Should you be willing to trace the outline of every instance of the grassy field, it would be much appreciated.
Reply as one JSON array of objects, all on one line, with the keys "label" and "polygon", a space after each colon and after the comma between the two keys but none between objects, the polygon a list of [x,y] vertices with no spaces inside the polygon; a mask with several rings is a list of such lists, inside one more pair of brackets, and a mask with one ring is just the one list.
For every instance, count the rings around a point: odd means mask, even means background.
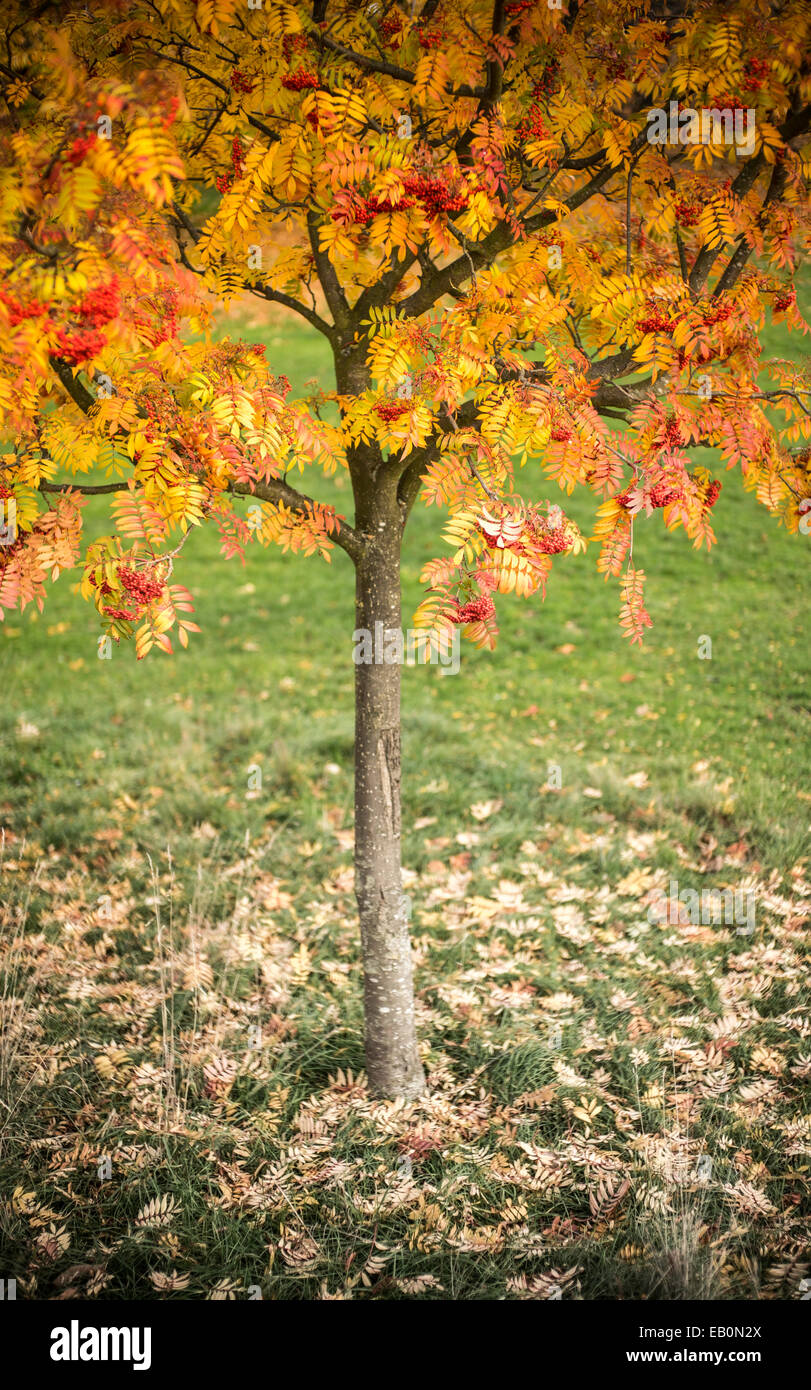
[{"label": "grassy field", "polygon": [[[811,1065],[802,955],[808,900],[808,655],[802,598],[809,571],[808,539],[781,533],[730,473],[715,511],[719,547],[709,556],[650,519],[634,544],[655,625],[642,651],[629,649],[617,626],[617,588],[596,576],[592,554],[556,562],[546,601],[501,600],[502,641],[495,655],[464,650],[459,675],[418,667],[404,671],[404,861],[413,917],[420,1024],[431,1092],[413,1105],[372,1102],[364,1086],[358,942],[352,893],[352,576],[348,558],[336,550],[332,565],[256,550],[245,567],[218,559],[216,537],[197,533],[185,548],[177,577],[193,591],[202,630],[187,652],[137,663],[130,648],[98,661],[94,615],[62,577],[43,614],[10,615],[0,631],[3,673],[0,809],[3,847],[3,1043],[0,1049],[0,1277],[17,1277],[20,1298],[270,1298],[795,1298],[810,1267],[806,1216],[811,1129],[801,1104]],[[673,878],[681,888],[740,888],[755,895],[756,929],[648,921],[649,902]],[[243,312],[230,329],[267,342],[269,361],[299,388],[329,370],[320,338]],[[405,621],[419,600],[421,564],[441,551],[439,511],[420,509],[409,526],[405,550]],[[318,495],[352,512],[346,480],[334,479]],[[587,531],[592,503],[574,498],[571,512]],[[90,530],[105,530],[103,506],[93,503]],[[767,351],[797,352],[772,332]],[[549,764],[560,767],[562,788],[548,789]],[[709,636],[713,659],[699,659],[699,638]],[[526,491],[551,496],[536,473]]]}]

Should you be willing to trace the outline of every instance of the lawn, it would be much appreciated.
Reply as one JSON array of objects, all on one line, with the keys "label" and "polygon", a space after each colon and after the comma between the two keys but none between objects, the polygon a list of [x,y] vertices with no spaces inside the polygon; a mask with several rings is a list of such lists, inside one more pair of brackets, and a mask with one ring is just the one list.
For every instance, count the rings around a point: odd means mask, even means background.
[{"label": "lawn", "polygon": [[[616,585],[597,576],[592,553],[556,562],[545,602],[501,599],[502,639],[494,655],[464,647],[458,675],[420,666],[404,670],[404,850],[429,1096],[405,1105],[370,1100],[363,1075],[360,963],[352,893],[352,574],[339,550],[330,564],[255,549],[245,567],[220,559],[214,534],[194,534],[176,572],[194,595],[201,632],[186,651],[137,663],[131,648],[99,661],[95,616],[62,576],[43,613],[10,614],[2,628],[3,1025],[0,1059],[0,1239],[3,1277],[16,1277],[20,1297],[181,1298],[796,1298],[809,1268],[807,1201],[811,1127],[801,1104],[811,1067],[803,952],[808,904],[808,655],[802,601],[809,570],[808,538],[787,536],[729,473],[715,511],[718,548],[707,555],[653,518],[639,526],[634,559],[646,572],[653,627],[641,652],[621,638]],[[269,322],[251,308],[234,312],[227,329],[268,343],[268,360],[300,389],[330,377],[323,341],[282,317]],[[754,895],[756,928],[649,921],[649,904],[672,879],[682,888],[740,889]],[[439,510],[416,509],[404,545],[405,622],[419,601],[422,563],[444,551]],[[352,514],[347,480],[339,476],[317,493]],[[796,355],[802,346],[769,329],[765,350]],[[594,503],[572,498],[571,512],[587,532]],[[555,498],[535,466],[527,493]],[[93,533],[106,529],[101,501],[87,508]]]}]

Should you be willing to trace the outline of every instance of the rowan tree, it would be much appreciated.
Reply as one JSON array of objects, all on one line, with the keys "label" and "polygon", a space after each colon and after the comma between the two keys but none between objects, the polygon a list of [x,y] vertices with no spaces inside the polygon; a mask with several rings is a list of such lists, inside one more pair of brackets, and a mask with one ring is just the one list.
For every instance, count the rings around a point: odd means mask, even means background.
[{"label": "rowan tree", "polygon": [[[354,566],[357,629],[401,629],[400,556],[404,529],[417,499],[448,514],[416,620],[429,645],[456,629],[477,645],[495,645],[500,596],[543,594],[557,556],[567,563],[590,544],[564,510],[573,489],[590,489],[600,500],[594,543],[598,575],[619,580],[620,625],[633,643],[650,623],[632,550],[635,527],[683,528],[695,546],[713,545],[712,509],[721,484],[691,453],[711,445],[721,470],[734,467],[779,525],[802,531],[811,493],[808,371],[762,357],[759,336],[768,315],[806,333],[795,302],[794,269],[808,238],[811,12],[804,0],[684,3],[680,0],[423,0],[419,3],[241,0],[117,0],[28,6],[7,0],[0,63],[3,96],[0,221],[3,448],[0,487],[8,524],[0,552],[0,609],[43,602],[48,581],[79,568],[81,589],[113,643],[133,637],[137,658],[189,641],[191,596],[176,580],[186,536],[203,523],[218,528],[225,557],[269,543],[329,559],[337,546]],[[364,961],[368,1077],[375,1093],[416,1095],[424,1084],[415,1034],[410,951],[400,863],[400,668],[375,662],[356,666],[355,875]],[[216,339],[217,311],[242,294],[285,308],[328,340],[335,382],[298,401],[261,344]],[[671,105],[755,117],[751,148],[714,124],[709,141],[653,143],[649,115]],[[355,507],[350,520],[318,500],[317,475],[348,471]],[[92,493],[110,494],[110,535],[83,543],[82,506]],[[540,503],[521,498],[524,468],[535,473],[529,491],[550,494]]]}]

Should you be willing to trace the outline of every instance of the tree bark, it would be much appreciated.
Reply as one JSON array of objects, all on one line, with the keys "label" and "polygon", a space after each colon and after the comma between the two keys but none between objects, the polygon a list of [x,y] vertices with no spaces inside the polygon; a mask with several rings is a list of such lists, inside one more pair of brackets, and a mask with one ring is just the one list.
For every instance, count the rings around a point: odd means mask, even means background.
[{"label": "tree bark", "polygon": [[425,1091],[425,1081],[416,1041],[411,949],[408,922],[401,877],[400,750],[400,662],[383,660],[382,641],[387,630],[401,632],[401,596],[400,567],[402,524],[394,480],[380,479],[356,497],[356,525],[364,533],[364,552],[356,563],[356,629],[371,634],[372,660],[355,664],[355,889],[360,918],[364,973],[366,1062],[372,1095],[411,1098]]}]

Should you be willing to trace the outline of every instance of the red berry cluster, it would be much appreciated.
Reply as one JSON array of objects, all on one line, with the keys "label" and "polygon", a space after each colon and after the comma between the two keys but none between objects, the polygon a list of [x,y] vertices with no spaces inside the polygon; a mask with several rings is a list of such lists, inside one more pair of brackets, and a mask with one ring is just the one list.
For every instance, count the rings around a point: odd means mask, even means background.
[{"label": "red berry cluster", "polygon": [[46,302],[42,303],[34,299],[27,304],[23,304],[7,292],[0,290],[0,300],[6,307],[8,311],[9,324],[13,327],[30,318],[40,317],[49,311],[51,305]]},{"label": "red berry cluster", "polygon": [[672,487],[663,480],[654,484],[647,495],[651,505],[655,508],[662,508],[680,499],[682,495],[680,491]]},{"label": "red berry cluster", "polygon": [[594,56],[605,65],[607,78],[613,81],[620,81],[628,77],[628,60],[622,57],[616,49],[603,42],[598,42],[593,47]]},{"label": "red berry cluster", "polygon": [[437,216],[441,213],[456,213],[464,210],[468,204],[468,193],[464,191],[454,194],[440,178],[415,174],[405,174],[403,180],[405,195],[396,204],[389,198],[379,198],[374,195],[362,197],[354,207],[352,221],[367,226],[377,214],[406,210],[420,203],[427,214]]},{"label": "red berry cluster", "polygon": [[[100,593],[105,596],[113,594],[113,590],[109,584],[105,581],[101,586],[99,590]],[[88,576],[90,584],[95,588],[99,587],[97,581],[92,574]]]},{"label": "red berry cluster", "polygon": [[418,42],[420,47],[426,51],[436,49],[441,46],[444,39],[444,32],[440,29],[420,29],[418,32]]},{"label": "red berry cluster", "polygon": [[507,3],[505,6],[505,15],[511,18],[516,17],[526,10],[532,8],[532,0],[513,0],[513,3]]},{"label": "red berry cluster", "polygon": [[549,133],[544,122],[542,109],[537,103],[533,103],[527,115],[518,126],[517,133],[519,139],[525,141],[532,138],[539,139],[549,139]]},{"label": "red berry cluster", "polygon": [[745,91],[759,90],[763,86],[771,68],[770,62],[765,59],[750,58],[747,62],[744,69],[745,79],[743,86]]},{"label": "red berry cluster", "polygon": [[688,228],[693,226],[697,221],[701,213],[701,207],[700,203],[690,202],[680,197],[675,204],[675,211],[676,219],[680,225]]},{"label": "red berry cluster", "polygon": [[81,163],[89,151],[95,143],[97,137],[94,133],[93,135],[77,137],[66,152],[66,158],[71,165],[75,166]]},{"label": "red berry cluster", "polygon": [[680,320],[681,316],[671,317],[662,308],[653,308],[644,319],[639,321],[638,330],[644,333],[672,333]]},{"label": "red berry cluster", "polygon": [[72,365],[76,365],[89,360],[100,353],[107,344],[104,335],[94,329],[83,329],[72,332],[67,332],[63,329],[59,329],[57,335],[58,357]]},{"label": "red berry cluster", "polygon": [[455,624],[466,624],[485,620],[495,614],[495,606],[490,593],[482,595],[458,608],[456,613],[451,615],[451,621]]},{"label": "red berry cluster", "polygon": [[282,78],[281,87],[291,91],[314,90],[320,87],[320,81],[316,74],[300,69]]},{"label": "red berry cluster", "polygon": [[240,178],[244,167],[244,151],[238,136],[235,136],[232,145],[231,154],[232,170],[219,175],[215,180],[218,191],[225,193],[231,188],[235,176]]},{"label": "red berry cluster", "polygon": [[123,586],[132,597],[139,605],[148,603],[161,596],[164,586],[159,581],[149,579],[145,572],[141,572],[121,566],[118,571],[119,578]]},{"label": "red berry cluster", "polygon": [[[130,600],[135,606],[135,612],[125,608],[116,608],[104,607],[103,612],[109,617],[131,621],[138,617],[140,612],[155,600],[161,597],[164,591],[164,586],[161,582],[149,578],[146,572],[140,572],[121,565],[118,570],[118,576],[123,587],[130,596]],[[105,585],[100,592],[110,592],[109,588]]]},{"label": "red berry cluster", "polygon": [[162,119],[162,125],[164,129],[168,129],[174,122],[177,116],[180,105],[180,99],[174,96],[169,102],[167,108],[166,113]]},{"label": "red berry cluster", "polygon": [[783,312],[796,303],[796,291],[793,287],[788,291],[781,292],[776,295],[774,302],[774,309],[778,312]]},{"label": "red berry cluster", "polygon": [[244,74],[238,69],[234,69],[230,77],[230,83],[233,90],[238,93],[243,94],[249,94],[253,92],[255,88],[255,84],[250,77]]},{"label": "red berry cluster", "polygon": [[570,427],[564,423],[553,425],[551,432],[551,440],[558,442],[567,442],[571,440],[572,436],[572,431]]},{"label": "red berry cluster", "polygon": [[719,322],[727,320],[733,312],[733,305],[728,303],[720,303],[716,306],[712,308],[708,308],[703,315],[703,323],[707,326],[713,326]]},{"label": "red berry cluster", "polygon": [[[651,487],[647,494],[647,499],[652,508],[662,508],[681,498],[682,494],[661,479]],[[621,493],[617,495],[615,500],[625,509],[629,508],[631,499],[631,493],[636,490],[635,485],[631,485]]]},{"label": "red berry cluster", "polygon": [[[178,427],[180,423],[180,412],[174,397],[168,393],[157,395],[141,395],[138,399],[138,405],[145,413],[153,425],[157,425],[162,431],[168,432]],[[146,437],[150,437],[151,432],[148,426]]]},{"label": "red berry cluster", "polygon": [[537,81],[532,88],[532,99],[538,99],[542,97],[551,95],[558,89],[560,64],[558,60],[552,59],[545,64]]},{"label": "red berry cluster", "polygon": [[106,606],[102,610],[104,615],[114,620],[136,621],[138,615],[137,611]]},{"label": "red berry cluster", "polygon": [[704,505],[705,510],[710,511],[715,504],[721,491],[722,486],[719,481],[714,480],[710,484],[707,490]]},{"label": "red berry cluster", "polygon": [[569,550],[570,542],[566,535],[564,528],[560,527],[544,531],[533,530],[533,537],[536,549],[547,554],[557,554]]},{"label": "red berry cluster", "polygon": [[732,111],[733,113],[739,111],[743,112],[747,109],[746,100],[738,94],[728,93],[716,97],[713,104],[718,109],[724,109]]},{"label": "red berry cluster", "polygon": [[285,59],[289,60],[292,54],[301,52],[307,48],[310,40],[306,34],[296,34],[294,35],[285,35],[282,40],[282,52]]},{"label": "red berry cluster", "polygon": [[678,449],[683,445],[684,441],[679,423],[673,415],[669,415],[666,420],[664,434],[664,443],[672,449]]},{"label": "red berry cluster", "polygon": [[375,413],[383,420],[387,422],[398,418],[404,414],[409,412],[410,406],[408,402],[404,400],[395,402],[377,404],[374,408]]},{"label": "red berry cluster", "polygon": [[77,307],[76,312],[79,318],[83,320],[85,326],[97,329],[108,323],[118,315],[120,305],[118,280],[114,277],[108,283],[99,285],[88,291]]}]

